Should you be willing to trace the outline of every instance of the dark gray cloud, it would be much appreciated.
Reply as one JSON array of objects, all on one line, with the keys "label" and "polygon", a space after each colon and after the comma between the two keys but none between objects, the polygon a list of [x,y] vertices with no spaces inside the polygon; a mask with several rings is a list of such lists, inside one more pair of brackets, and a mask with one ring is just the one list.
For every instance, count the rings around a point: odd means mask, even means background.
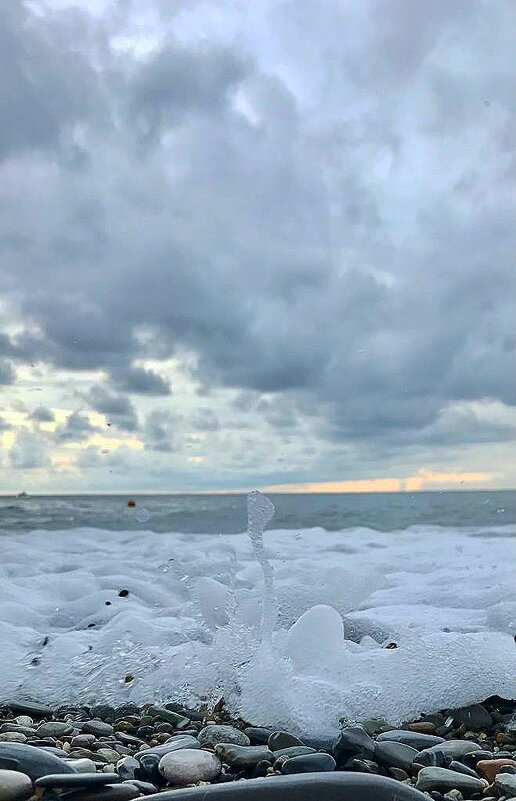
[{"label": "dark gray cloud", "polygon": [[119,371],[115,368],[112,372],[113,379],[117,387],[128,392],[143,395],[157,396],[170,395],[171,391],[170,383],[164,378],[151,370],[137,367],[133,367],[123,371]]},{"label": "dark gray cloud", "polygon": [[38,422],[53,422],[55,418],[52,410],[44,406],[39,406],[34,409],[30,415],[31,419]]},{"label": "dark gray cloud", "polygon": [[129,398],[121,395],[116,395],[104,387],[95,384],[91,389],[88,395],[88,399],[93,409],[98,412],[105,415],[108,421],[127,431],[136,431],[138,428],[138,417],[135,409]]},{"label": "dark gray cloud", "polygon": [[15,379],[15,373],[11,363],[4,359],[0,359],[0,385],[4,384],[5,385],[12,384]]},{"label": "dark gray cloud", "polygon": [[55,441],[64,442],[79,442],[89,438],[91,434],[99,430],[91,424],[88,418],[78,411],[72,413],[67,417],[66,422],[57,427],[54,433]]},{"label": "dark gray cloud", "polygon": [[143,439],[145,448],[165,453],[175,451],[181,450],[181,445],[180,438],[178,434],[178,425],[181,419],[179,415],[167,409],[155,409],[146,416],[145,422],[143,428]]},{"label": "dark gray cloud", "polygon": [[[366,2],[361,5],[301,2],[263,5],[266,43],[250,23],[236,43],[184,43],[167,35],[143,58],[111,47],[108,18],[94,24],[86,12],[67,11],[39,16],[14,3],[5,7],[1,42],[9,64],[3,83],[2,116],[8,123],[0,140],[2,221],[0,232],[0,291],[25,332],[0,339],[0,354],[18,362],[40,360],[72,371],[104,370],[116,391],[153,396],[170,395],[168,380],[134,363],[194,354],[188,367],[205,391],[221,385],[243,391],[238,402],[279,429],[294,429],[301,418],[318,418],[318,435],[341,442],[385,442],[385,451],[451,438],[440,421],[449,405],[491,399],[516,406],[514,229],[514,150],[516,78],[511,59],[516,37],[516,12],[513,3],[455,2]],[[147,448],[166,451],[178,446],[176,421],[160,411],[148,414],[143,432]],[[136,418],[128,399],[95,388],[90,399],[95,409],[118,402],[120,426],[136,431]],[[504,426],[480,420],[468,427],[470,441],[497,440]],[[66,424],[61,433],[81,437],[83,433]]]}]

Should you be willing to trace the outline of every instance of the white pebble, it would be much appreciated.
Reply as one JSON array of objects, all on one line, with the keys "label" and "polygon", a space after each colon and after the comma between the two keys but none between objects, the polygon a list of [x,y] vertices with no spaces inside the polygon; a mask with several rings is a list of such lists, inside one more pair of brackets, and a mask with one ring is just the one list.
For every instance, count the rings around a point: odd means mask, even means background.
[{"label": "white pebble", "polygon": [[194,749],[181,749],[164,755],[159,762],[159,772],[172,784],[182,786],[201,781],[209,781],[216,778],[220,774],[222,765],[219,757],[211,752]]}]

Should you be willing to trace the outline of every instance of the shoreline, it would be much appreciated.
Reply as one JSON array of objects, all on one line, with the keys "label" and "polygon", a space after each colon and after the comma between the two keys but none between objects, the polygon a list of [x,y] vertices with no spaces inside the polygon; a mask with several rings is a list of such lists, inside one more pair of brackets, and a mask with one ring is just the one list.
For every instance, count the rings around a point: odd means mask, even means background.
[{"label": "shoreline", "polygon": [[[430,794],[434,801],[516,796],[516,701],[491,696],[482,703],[426,715],[395,728],[381,718],[357,724],[343,721],[339,738],[328,744],[231,717],[221,699],[214,707],[195,710],[176,704],[134,704],[52,707],[24,700],[0,703],[0,801],[24,801],[35,794],[44,801],[56,801],[60,793],[73,790],[73,801],[128,801],[133,798],[200,786],[210,797],[210,789],[223,784],[238,783],[238,798],[245,796],[248,779],[275,779],[282,792],[295,785],[299,794],[304,775],[345,774],[362,775],[350,799],[369,801],[374,791],[379,800],[396,797],[381,794],[396,782],[403,798],[418,790]],[[324,801],[326,783],[313,791]],[[286,776],[297,778],[280,785]]]}]

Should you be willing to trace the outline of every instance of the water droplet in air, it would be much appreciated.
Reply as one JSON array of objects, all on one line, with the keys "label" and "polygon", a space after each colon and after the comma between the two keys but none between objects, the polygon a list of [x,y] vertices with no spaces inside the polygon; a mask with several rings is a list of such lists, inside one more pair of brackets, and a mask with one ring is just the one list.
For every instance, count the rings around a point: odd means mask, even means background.
[{"label": "water droplet in air", "polygon": [[140,507],[142,508],[138,508],[135,514],[135,517],[138,522],[143,523],[147,522],[150,518],[150,514],[149,510],[144,507]]}]

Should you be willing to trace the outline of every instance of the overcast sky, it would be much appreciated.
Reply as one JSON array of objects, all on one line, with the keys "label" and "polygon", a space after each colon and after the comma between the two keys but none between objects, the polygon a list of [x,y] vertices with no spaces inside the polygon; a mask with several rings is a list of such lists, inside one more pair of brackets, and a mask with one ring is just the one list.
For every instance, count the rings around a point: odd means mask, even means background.
[{"label": "overcast sky", "polygon": [[0,491],[187,490],[289,485],[384,489],[514,487],[516,422],[515,197],[516,2],[509,0],[79,0],[15,0],[0,5],[0,472]]}]

